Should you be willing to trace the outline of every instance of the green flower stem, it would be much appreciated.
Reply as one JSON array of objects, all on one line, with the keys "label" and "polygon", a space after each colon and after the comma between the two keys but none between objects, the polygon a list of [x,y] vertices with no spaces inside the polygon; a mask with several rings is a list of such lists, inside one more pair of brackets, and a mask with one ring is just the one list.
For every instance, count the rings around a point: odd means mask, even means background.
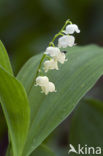
[{"label": "green flower stem", "polygon": [[55,47],[54,43],[52,41],[51,43],[50,41],[49,46],[51,46]]},{"label": "green flower stem", "polygon": [[[53,45],[51,46],[55,47],[54,43],[55,39],[59,36],[63,36],[65,34],[62,33],[65,28],[67,24],[71,24],[73,23],[69,20],[67,20],[61,30],[54,36],[52,40],[49,44],[49,46]],[[38,75],[39,73],[40,68],[41,70],[42,63],[46,57],[48,55],[44,54],[42,57],[38,67],[37,70],[35,78],[35,80]]]},{"label": "green flower stem", "polygon": [[46,53],[45,55],[44,53],[41,59],[38,67],[37,70],[36,74],[32,83],[28,92],[29,95],[30,93],[30,92],[32,88],[33,84],[34,85],[36,77],[38,77],[41,67],[43,62],[46,57]]},{"label": "green flower stem", "polygon": [[63,32],[67,24],[71,24],[73,23],[69,20],[67,20],[61,30],[55,35],[50,43],[53,43],[54,45],[54,42],[58,36],[63,36],[64,35]]},{"label": "green flower stem", "polygon": [[[49,46],[51,46],[55,47],[54,41],[55,41],[58,36],[63,36],[64,35],[63,32],[67,24],[71,24],[73,23],[69,20],[67,20],[61,30],[54,36],[52,40],[49,44]],[[29,94],[30,92],[30,91],[35,81],[35,80],[38,76],[43,62],[46,57],[50,60],[49,56],[48,58],[46,54],[43,54],[43,55],[38,66],[36,74],[34,78],[34,80],[29,90]]]},{"label": "green flower stem", "polygon": [[45,55],[44,53],[41,59],[38,67],[37,70],[35,77],[36,80],[37,75],[38,77],[39,71],[41,68],[43,62],[46,57],[46,53]]},{"label": "green flower stem", "polygon": [[62,33],[65,28],[67,24],[72,24],[72,22],[68,19],[65,23],[61,30],[60,29],[60,33],[61,31]]},{"label": "green flower stem", "polygon": [[61,34],[64,35],[60,32],[54,36],[51,42],[52,44],[58,36],[61,36]]}]

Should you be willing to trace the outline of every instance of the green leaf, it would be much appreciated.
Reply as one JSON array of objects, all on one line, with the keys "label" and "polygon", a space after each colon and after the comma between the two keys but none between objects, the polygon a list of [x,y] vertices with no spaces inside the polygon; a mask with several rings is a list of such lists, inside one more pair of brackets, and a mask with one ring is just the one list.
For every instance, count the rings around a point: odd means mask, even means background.
[{"label": "green leaf", "polygon": [[5,71],[4,70],[1,66],[0,68],[0,96],[2,108],[5,116],[8,127],[10,137],[12,145],[13,151],[13,156],[21,156],[22,154],[22,150],[23,150],[27,135],[28,131],[30,116],[30,112],[29,108],[28,99],[24,89],[20,82],[17,80],[12,76]]},{"label": "green leaf", "polygon": [[71,124],[70,133],[70,141],[75,145],[79,144],[83,145],[87,144],[89,146],[95,146],[93,147],[99,146],[103,146],[103,138],[102,140],[103,132],[103,123],[102,125],[103,117],[103,102],[102,102],[95,100],[87,99],[89,100],[83,100],[81,101],[79,106],[77,108],[75,112],[74,110],[74,115],[73,115]]},{"label": "green leaf", "polygon": [[37,55],[33,57],[27,61],[20,71],[17,76],[17,79],[21,81],[27,92],[28,94],[30,90],[33,82],[34,82],[34,75],[36,74],[36,70],[38,66],[40,60],[42,56],[42,53],[41,55]]},{"label": "green leaf", "polygon": [[39,146],[30,156],[55,156],[54,152],[50,151],[52,150],[45,145],[43,144]]},{"label": "green leaf", "polygon": [[[34,150],[30,156],[56,156],[52,150],[48,147],[45,145],[44,144],[40,145],[35,151]],[[8,148],[6,155],[6,156],[10,156],[10,148]]]},{"label": "green leaf", "polygon": [[2,42],[0,40],[0,65],[7,71],[13,75],[13,73],[12,69],[8,55],[4,46]]},{"label": "green leaf", "polygon": [[[26,156],[32,152],[35,148],[39,146],[48,135],[67,117],[72,111],[80,100],[93,86],[103,73],[103,49],[99,47],[92,45],[93,46],[81,47],[75,47],[66,49],[67,51],[67,56],[68,60],[65,64],[61,66],[59,71],[50,71],[48,74],[50,81],[54,82],[56,87],[57,92],[56,93],[52,93],[46,96],[45,95],[41,93],[40,87],[33,86],[32,85],[33,84],[35,75],[35,73],[37,69],[38,59],[40,62],[41,56],[41,55],[32,58],[27,62],[19,73],[17,78],[22,82],[28,94],[30,103],[31,111],[31,121],[28,138],[25,147],[24,152],[24,156]],[[32,88],[32,89],[29,88],[32,86]]]},{"label": "green leaf", "polygon": [[[82,146],[88,145],[86,146],[90,147],[94,147],[96,150],[96,147],[103,147],[103,123],[102,125],[103,119],[103,102],[102,102],[95,100],[87,99],[89,100],[83,100],[81,101],[79,106],[77,108],[75,112],[74,110],[74,114],[72,118],[70,130],[70,134],[69,138],[70,138],[69,142],[75,146],[73,147],[77,147],[78,143],[79,144]],[[72,152],[70,156],[75,155]],[[87,154],[88,156],[90,155],[88,154]]]}]

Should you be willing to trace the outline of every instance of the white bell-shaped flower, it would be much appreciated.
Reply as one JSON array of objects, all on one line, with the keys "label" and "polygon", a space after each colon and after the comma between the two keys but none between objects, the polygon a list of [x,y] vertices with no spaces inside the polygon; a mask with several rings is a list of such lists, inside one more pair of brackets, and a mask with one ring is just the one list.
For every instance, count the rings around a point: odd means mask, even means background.
[{"label": "white bell-shaped flower", "polygon": [[64,64],[65,61],[67,61],[66,56],[63,52],[60,52],[56,58],[54,59],[57,61],[61,63],[62,64]]},{"label": "white bell-shaped flower", "polygon": [[58,41],[58,47],[61,48],[65,48],[69,46],[70,47],[72,47],[74,44],[75,40],[74,36],[70,35],[72,36],[68,35],[70,36],[66,35],[63,35],[65,36],[59,38]]},{"label": "white bell-shaped flower", "polygon": [[54,57],[58,55],[59,52],[60,54],[60,49],[57,47],[51,47],[51,46],[47,48],[45,54],[48,54],[52,57]]},{"label": "white bell-shaped flower", "polygon": [[58,70],[58,65],[57,61],[56,61],[53,59],[49,60],[48,60],[44,62],[44,69],[46,73],[48,70],[53,70],[54,69]]},{"label": "white bell-shaped flower", "polygon": [[50,82],[46,85],[41,87],[42,91],[43,94],[44,92],[46,96],[49,92],[56,92],[54,83]]},{"label": "white bell-shaped flower", "polygon": [[49,92],[56,92],[54,83],[50,82],[49,83]]},{"label": "white bell-shaped flower", "polygon": [[66,34],[72,34],[75,33],[73,32],[80,33],[80,31],[77,25],[75,24],[70,24],[66,26],[66,30],[63,32]]},{"label": "white bell-shaped flower", "polygon": [[46,96],[49,92],[56,92],[55,89],[55,85],[51,82],[49,82],[49,80],[47,76],[38,76],[36,79],[36,85],[41,87],[42,91],[43,94],[44,92]]},{"label": "white bell-shaped flower", "polygon": [[41,89],[42,90],[41,93],[45,93],[46,96],[49,92],[49,88],[47,84],[46,86],[42,86]]},{"label": "white bell-shaped flower", "polygon": [[38,76],[36,79],[36,85],[39,86],[46,86],[49,82],[49,80],[47,76]]}]

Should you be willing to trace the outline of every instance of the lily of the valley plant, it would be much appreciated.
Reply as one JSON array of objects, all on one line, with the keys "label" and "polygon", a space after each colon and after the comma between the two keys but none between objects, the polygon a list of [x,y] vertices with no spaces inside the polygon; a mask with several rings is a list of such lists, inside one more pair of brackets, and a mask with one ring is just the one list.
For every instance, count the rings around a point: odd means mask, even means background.
[{"label": "lily of the valley plant", "polygon": [[[43,55],[38,68],[36,76],[36,86],[40,86],[43,94],[44,92],[46,95],[50,92],[56,92],[55,85],[53,82],[50,82],[48,77],[44,75],[41,68],[42,68],[42,62],[44,67],[43,68],[44,72],[48,72],[48,70],[59,70],[59,63],[64,64],[68,59],[66,57],[66,51],[61,51],[60,48],[67,48],[69,45],[69,47],[73,47],[75,44],[75,38],[72,34],[76,33],[80,33],[80,31],[77,25],[72,23],[70,20],[67,20],[65,24],[61,30],[57,33],[49,44],[49,45],[46,49],[46,50]],[[58,41],[58,45],[56,47],[54,41],[59,37]]]},{"label": "lily of the valley plant", "polygon": [[[1,118],[4,124],[0,123],[0,129],[2,126],[7,124],[8,129],[4,130],[8,132],[8,145],[6,153],[6,156],[46,156],[54,156],[46,146],[44,141],[49,135],[74,109],[78,103],[84,96],[93,86],[103,73],[103,49],[99,47],[93,45],[89,46],[76,46],[75,41],[74,33],[81,33],[77,25],[72,23],[70,20],[67,20],[64,25],[62,29],[55,35],[44,52],[29,59],[20,70],[16,77],[11,67],[10,61],[5,48],[0,40],[0,102],[3,114],[3,116],[0,112],[0,120]],[[76,122],[75,130],[71,131],[76,134],[71,134],[75,141],[79,137],[74,137],[77,133],[78,122]],[[103,104],[99,103],[100,111],[103,105]],[[89,109],[86,109],[85,115]],[[97,109],[96,103],[99,102],[94,102]],[[81,125],[81,118],[79,121],[80,123]],[[82,125],[80,129],[82,131]],[[102,128],[99,125],[98,128]],[[72,144],[72,140],[69,140]],[[93,136],[95,137],[98,133]],[[100,118],[102,116],[100,113]],[[77,118],[75,121],[79,120]],[[82,114],[83,117],[83,111]]]}]

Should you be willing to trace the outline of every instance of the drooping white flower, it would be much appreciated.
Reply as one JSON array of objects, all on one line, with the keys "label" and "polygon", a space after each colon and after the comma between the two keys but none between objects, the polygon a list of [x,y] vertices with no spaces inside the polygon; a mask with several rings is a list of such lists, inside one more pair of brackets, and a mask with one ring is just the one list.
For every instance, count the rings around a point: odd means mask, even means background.
[{"label": "drooping white flower", "polygon": [[54,83],[50,82],[49,83],[49,92],[56,92]]},{"label": "drooping white flower", "polygon": [[46,86],[49,82],[49,80],[47,76],[38,76],[36,79],[36,85],[39,86]]},{"label": "drooping white flower", "polygon": [[49,54],[51,57],[55,57],[56,56],[60,53],[60,49],[57,47],[51,47],[51,46],[47,48],[45,54]]},{"label": "drooping white flower", "polygon": [[[62,53],[58,47],[48,47],[46,50],[45,54],[49,54],[53,59],[49,61],[45,61],[44,64],[44,69],[46,73],[49,69],[54,69],[58,70],[58,66],[57,62],[59,62],[63,64],[66,60],[66,57],[64,53]],[[66,46],[69,46],[69,43],[71,45],[70,41],[66,40],[69,38],[67,37],[71,37],[66,35],[64,36],[59,39],[59,43],[58,44],[60,47],[64,47],[64,44],[66,44]],[[63,46],[62,45],[63,43]]]},{"label": "drooping white flower", "polygon": [[46,96],[49,92],[56,92],[55,87],[55,85],[51,82],[49,82],[46,86],[42,86],[41,89],[42,89],[42,93],[45,93]]},{"label": "drooping white flower", "polygon": [[46,73],[48,70],[53,70],[54,69],[58,70],[58,65],[57,61],[56,61],[53,59],[49,60],[48,60],[44,62],[44,69]]},{"label": "drooping white flower", "polygon": [[45,93],[46,96],[49,92],[49,88],[47,84],[46,86],[42,86],[41,89],[42,90],[41,93]]},{"label": "drooping white flower", "polygon": [[80,33],[80,31],[77,25],[75,24],[70,24],[66,26],[66,30],[63,32],[66,34],[72,34],[75,33],[73,32]]},{"label": "drooping white flower", "polygon": [[72,47],[74,44],[75,40],[74,36],[71,35],[67,36],[69,35],[64,35],[64,36],[59,38],[58,41],[58,47],[61,48],[65,48],[69,46],[70,47]]},{"label": "drooping white flower", "polygon": [[48,85],[44,86],[41,87],[42,91],[43,94],[44,92],[46,96],[49,92],[56,92],[54,83],[50,82],[49,81]]},{"label": "drooping white flower", "polygon": [[49,92],[55,92],[55,85],[51,82],[49,82],[49,80],[47,76],[38,76],[36,79],[36,85],[41,87],[42,91],[43,94],[44,92],[46,96]]},{"label": "drooping white flower", "polygon": [[62,64],[64,64],[65,61],[67,61],[66,56],[63,52],[60,52],[56,58],[55,57],[55,61],[57,61],[61,63]]}]

